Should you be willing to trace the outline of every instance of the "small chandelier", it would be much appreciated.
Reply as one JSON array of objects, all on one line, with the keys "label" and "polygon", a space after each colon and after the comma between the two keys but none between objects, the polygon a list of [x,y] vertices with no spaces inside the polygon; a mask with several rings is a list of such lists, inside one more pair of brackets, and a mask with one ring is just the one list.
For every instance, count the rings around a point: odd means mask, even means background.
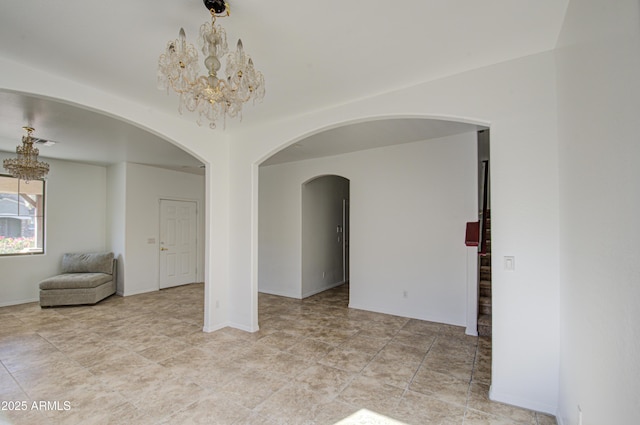
[{"label": "small chandelier", "polygon": [[17,154],[17,158],[7,159],[3,159],[3,166],[13,177],[18,178],[27,182],[34,180],[42,179],[49,171],[49,164],[38,160],[39,149],[32,146],[34,142],[31,135],[35,130],[32,127],[26,126],[22,128],[27,132],[27,135],[22,137],[22,146],[17,146],[16,150]]},{"label": "small chandelier", "polygon": [[184,29],[180,29],[178,39],[168,42],[165,53],[160,56],[158,70],[158,89],[174,90],[179,96],[179,104],[178,111],[182,114],[184,108],[192,112],[196,111],[199,115],[197,125],[202,125],[204,119],[208,119],[210,128],[216,128],[216,121],[221,118],[226,124],[226,116],[242,118],[242,105],[250,100],[254,102],[262,100],[265,93],[264,78],[261,72],[255,70],[252,59],[244,52],[242,42],[238,40],[236,51],[228,54],[226,60],[225,77],[219,78],[217,73],[221,67],[221,59],[228,53],[228,49],[225,30],[220,25],[215,25],[216,17],[230,16],[229,5],[223,0],[204,0],[205,7],[210,11],[212,22],[203,24],[200,29],[200,46],[205,57],[204,62],[209,74],[205,76],[198,75],[198,54],[193,45],[187,43]]}]

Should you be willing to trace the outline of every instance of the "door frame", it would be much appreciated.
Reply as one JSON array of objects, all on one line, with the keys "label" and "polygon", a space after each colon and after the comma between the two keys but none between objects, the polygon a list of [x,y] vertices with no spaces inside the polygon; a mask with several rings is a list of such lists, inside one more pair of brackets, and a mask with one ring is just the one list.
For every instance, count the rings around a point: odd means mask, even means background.
[{"label": "door frame", "polygon": [[166,288],[161,288],[161,275],[160,271],[161,267],[161,245],[162,210],[161,206],[163,201],[184,202],[194,203],[196,207],[195,215],[195,230],[194,234],[195,242],[195,282],[199,281],[199,271],[203,265],[201,265],[200,256],[199,257],[200,251],[198,233],[200,230],[199,220],[200,202],[196,199],[187,198],[167,197],[162,196],[158,198],[158,231],[157,238],[158,242],[157,249],[157,284],[158,290]]}]

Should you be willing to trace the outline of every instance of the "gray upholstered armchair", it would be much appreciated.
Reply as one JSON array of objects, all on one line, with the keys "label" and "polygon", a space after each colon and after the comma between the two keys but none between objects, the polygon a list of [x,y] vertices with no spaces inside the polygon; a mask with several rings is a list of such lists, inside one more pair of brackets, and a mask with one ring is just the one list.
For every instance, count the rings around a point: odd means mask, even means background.
[{"label": "gray upholstered armchair", "polygon": [[116,263],[113,252],[108,253],[68,253],[63,255],[62,264],[62,274],[44,280],[39,283],[40,293],[40,307],[86,304],[94,304],[116,292]]}]

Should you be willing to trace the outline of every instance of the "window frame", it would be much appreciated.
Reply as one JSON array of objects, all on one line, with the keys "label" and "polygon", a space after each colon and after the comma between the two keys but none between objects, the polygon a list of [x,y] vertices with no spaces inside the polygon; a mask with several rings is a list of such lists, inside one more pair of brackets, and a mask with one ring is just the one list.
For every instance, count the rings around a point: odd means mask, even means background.
[{"label": "window frame", "polygon": [[[30,181],[37,182],[41,182],[42,186],[41,200],[42,208],[34,218],[36,221],[35,226],[41,229],[41,236],[42,246],[36,251],[15,252],[9,253],[0,253],[0,257],[27,256],[40,255],[44,255],[46,251],[46,180],[44,179],[36,179]],[[19,179],[11,175],[3,173],[0,173],[0,179],[5,178],[16,180],[18,181],[18,189],[17,194],[20,195],[22,186],[29,183],[22,179]],[[41,226],[38,225],[38,218],[41,222]],[[11,217],[9,216],[0,216],[1,217]],[[2,193],[1,189],[0,193]]]}]

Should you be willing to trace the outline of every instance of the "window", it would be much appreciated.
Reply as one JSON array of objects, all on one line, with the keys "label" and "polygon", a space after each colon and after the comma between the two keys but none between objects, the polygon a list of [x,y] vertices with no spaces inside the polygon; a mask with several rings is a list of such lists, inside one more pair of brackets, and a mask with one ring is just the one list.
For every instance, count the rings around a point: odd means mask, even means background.
[{"label": "window", "polygon": [[0,175],[0,255],[19,255],[44,254],[44,180],[33,180],[28,182],[4,175]]}]

